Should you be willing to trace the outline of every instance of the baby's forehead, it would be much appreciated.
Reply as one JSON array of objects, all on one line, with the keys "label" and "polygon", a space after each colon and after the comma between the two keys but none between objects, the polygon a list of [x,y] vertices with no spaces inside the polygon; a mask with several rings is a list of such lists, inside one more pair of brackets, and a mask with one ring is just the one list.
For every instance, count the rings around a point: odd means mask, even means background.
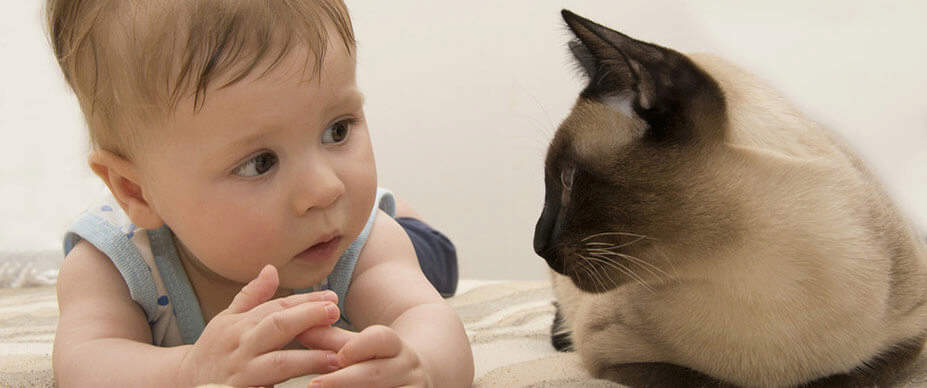
[{"label": "baby's forehead", "polygon": [[[280,23],[256,18],[249,23],[224,24],[213,27],[220,35],[212,37],[199,37],[188,39],[175,77],[180,94],[192,94],[197,102],[203,93],[210,88],[223,88],[247,79],[274,78],[283,79],[287,82],[311,82],[321,75],[327,54],[334,49],[345,49],[353,55],[354,44],[349,32],[339,31],[329,21],[321,19],[313,23],[306,22]],[[290,66],[280,66],[293,60],[301,63]]]},{"label": "baby's forehead", "polygon": [[309,81],[317,76],[326,54],[335,47],[354,51],[354,38],[347,11],[340,1],[167,1],[147,1],[130,0],[114,5],[110,13],[98,23],[99,35],[104,40],[99,46],[111,48],[95,58],[97,67],[106,67],[105,74],[113,74],[109,84],[127,107],[147,107],[167,113],[175,109],[181,100],[192,97],[196,106],[200,105],[207,90],[223,88],[254,76],[262,76],[272,72],[289,56],[298,55],[305,59],[299,79]]},{"label": "baby's forehead", "polygon": [[[268,71],[255,71],[244,78],[221,88],[211,88],[200,98],[199,105],[195,105],[192,97],[185,97],[171,113],[170,118],[164,129],[170,133],[174,129],[181,134],[190,133],[192,139],[201,139],[192,133],[211,133],[224,142],[232,138],[245,138],[257,136],[263,131],[291,128],[309,128],[328,124],[336,116],[343,116],[344,112],[357,112],[363,105],[363,95],[357,86],[354,70],[354,57],[342,49],[332,49],[328,54],[320,71],[313,75],[314,66],[307,64],[306,54],[294,51],[279,61],[274,68]],[[243,144],[255,143],[249,140]]]}]

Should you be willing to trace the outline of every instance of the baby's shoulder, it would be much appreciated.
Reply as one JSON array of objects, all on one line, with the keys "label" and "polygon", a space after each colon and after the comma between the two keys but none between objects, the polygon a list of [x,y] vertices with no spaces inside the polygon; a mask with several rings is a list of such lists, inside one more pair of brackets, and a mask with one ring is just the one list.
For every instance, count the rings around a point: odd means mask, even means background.
[{"label": "baby's shoulder", "polygon": [[121,275],[110,259],[101,251],[86,241],[80,241],[71,249],[60,268],[57,283],[57,299],[59,311],[58,329],[56,336],[56,344],[75,344],[99,338],[128,338],[147,343],[151,342],[151,335],[144,312],[132,299],[129,290]]},{"label": "baby's shoulder", "polygon": [[62,264],[56,281],[59,307],[63,314],[70,305],[87,303],[94,305],[107,301],[131,301],[130,291],[119,271],[108,256],[92,244],[86,241],[78,241],[67,254]]},{"label": "baby's shoulder", "polygon": [[356,327],[366,327],[372,324],[387,324],[393,321],[405,311],[419,305],[427,303],[439,303],[443,301],[422,273],[412,242],[402,227],[396,220],[384,213],[379,213],[374,221],[369,238],[358,259],[350,292],[347,292],[346,313]]},{"label": "baby's shoulder", "polygon": [[392,263],[405,261],[418,267],[415,251],[411,241],[400,224],[384,211],[378,210],[371,226],[369,235],[365,245],[359,255],[355,272],[363,272],[372,267],[386,263]]}]

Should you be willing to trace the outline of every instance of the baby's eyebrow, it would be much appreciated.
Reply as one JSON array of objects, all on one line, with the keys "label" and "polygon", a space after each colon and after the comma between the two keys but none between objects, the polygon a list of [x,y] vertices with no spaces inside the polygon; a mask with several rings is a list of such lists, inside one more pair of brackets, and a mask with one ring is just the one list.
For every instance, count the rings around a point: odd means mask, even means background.
[{"label": "baby's eyebrow", "polygon": [[363,107],[366,97],[363,93],[356,89],[342,94],[336,95],[333,101],[334,103],[329,106],[326,110],[330,111],[346,109],[348,107]]},{"label": "baby's eyebrow", "polygon": [[[276,132],[283,130],[285,128],[275,125],[260,125],[252,132],[237,138],[233,138],[222,146],[222,152],[250,147],[255,143],[265,138],[270,137]],[[337,111],[355,107],[362,107],[366,97],[363,93],[356,89],[353,89],[344,93],[335,94],[325,110],[331,112],[325,112],[324,115],[331,115]]]},{"label": "baby's eyebrow", "polygon": [[224,150],[231,150],[238,149],[250,146],[264,138],[269,137],[274,133],[280,131],[282,128],[275,126],[259,126],[259,128],[253,132],[238,138],[225,144],[223,147]]}]

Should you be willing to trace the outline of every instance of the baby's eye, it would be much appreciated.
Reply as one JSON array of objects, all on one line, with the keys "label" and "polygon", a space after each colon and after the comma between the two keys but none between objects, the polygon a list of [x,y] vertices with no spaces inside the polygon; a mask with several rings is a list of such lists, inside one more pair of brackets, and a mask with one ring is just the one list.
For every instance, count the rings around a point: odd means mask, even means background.
[{"label": "baby's eye", "polygon": [[354,119],[340,120],[324,130],[322,137],[322,144],[335,144],[343,142],[348,136],[351,128],[354,123]]},{"label": "baby's eye", "polygon": [[234,170],[233,174],[243,177],[252,177],[262,175],[271,170],[278,160],[276,155],[271,152],[264,152],[258,155],[257,155],[245,162]]}]

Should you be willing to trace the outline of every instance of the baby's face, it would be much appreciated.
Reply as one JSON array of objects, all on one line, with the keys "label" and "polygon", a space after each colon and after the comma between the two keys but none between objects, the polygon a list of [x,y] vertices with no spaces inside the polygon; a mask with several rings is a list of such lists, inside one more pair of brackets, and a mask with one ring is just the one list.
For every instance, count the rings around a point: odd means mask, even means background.
[{"label": "baby's face", "polygon": [[374,157],[362,107],[363,97],[355,84],[355,60],[339,41],[329,46],[320,75],[305,71],[304,52],[293,51],[268,74],[258,78],[261,68],[247,78],[226,88],[209,90],[201,110],[193,113],[192,100],[184,101],[170,123],[152,140],[157,146],[141,153],[137,159],[147,200],[201,264],[223,278],[243,283],[252,280],[264,265],[271,264],[279,269],[281,287],[292,289],[308,287],[322,280],[333,268],[339,257],[361,231],[372,209],[377,184]]}]

